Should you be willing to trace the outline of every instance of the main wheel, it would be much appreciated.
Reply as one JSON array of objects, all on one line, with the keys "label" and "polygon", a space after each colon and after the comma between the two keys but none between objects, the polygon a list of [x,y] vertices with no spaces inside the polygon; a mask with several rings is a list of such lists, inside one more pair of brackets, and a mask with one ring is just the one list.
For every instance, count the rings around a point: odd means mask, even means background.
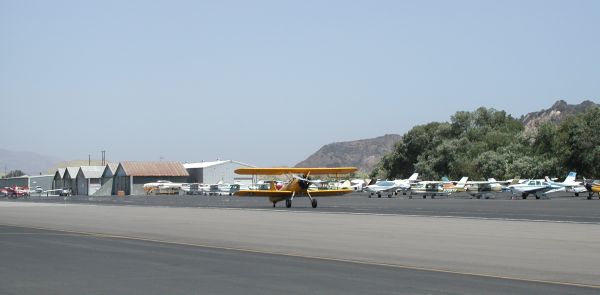
[{"label": "main wheel", "polygon": [[575,196],[578,197],[579,195],[579,193],[575,193]]},{"label": "main wheel", "polygon": [[312,207],[313,208],[317,208],[317,201],[316,199],[312,199],[311,203]]},{"label": "main wheel", "polygon": [[292,201],[290,200],[286,200],[286,208],[291,208],[292,204]]},{"label": "main wheel", "polygon": [[539,200],[540,198],[540,196],[539,195],[535,195],[535,198]]},{"label": "main wheel", "polygon": [[273,206],[275,209],[276,205],[276,202],[273,202]]},{"label": "main wheel", "polygon": [[379,193],[377,194],[378,198],[381,198],[381,194]]}]

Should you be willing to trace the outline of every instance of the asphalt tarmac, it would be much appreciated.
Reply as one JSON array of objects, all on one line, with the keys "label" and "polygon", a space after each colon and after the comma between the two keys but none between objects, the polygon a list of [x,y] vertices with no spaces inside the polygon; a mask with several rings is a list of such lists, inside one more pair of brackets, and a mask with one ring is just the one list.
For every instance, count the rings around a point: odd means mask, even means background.
[{"label": "asphalt tarmac", "polygon": [[339,293],[346,294],[598,294],[598,289],[578,286],[472,275],[399,267],[272,254],[150,241],[101,235],[5,226],[0,226],[0,294],[335,294]]},{"label": "asphalt tarmac", "polygon": [[[291,209],[286,209],[283,202],[278,203],[277,208],[272,208],[266,197],[203,196],[155,196],[95,197],[81,196],[59,197],[33,196],[29,199],[18,201],[33,202],[79,204],[129,205],[146,206],[224,208],[267,209],[271,210],[346,213],[382,214],[401,215],[437,216],[494,219],[525,220],[600,223],[600,201],[596,195],[593,200],[589,200],[584,196],[576,197],[566,194],[554,194],[548,199],[537,200],[531,197],[526,200],[516,198],[510,193],[492,194],[493,199],[470,199],[470,195],[462,194],[456,194],[449,197],[436,197],[436,199],[409,198],[400,194],[391,198],[368,198],[367,193],[354,193],[344,196],[318,198],[319,206],[315,209],[311,208],[310,203],[307,198],[295,198]],[[0,197],[0,201],[11,201]]]}]

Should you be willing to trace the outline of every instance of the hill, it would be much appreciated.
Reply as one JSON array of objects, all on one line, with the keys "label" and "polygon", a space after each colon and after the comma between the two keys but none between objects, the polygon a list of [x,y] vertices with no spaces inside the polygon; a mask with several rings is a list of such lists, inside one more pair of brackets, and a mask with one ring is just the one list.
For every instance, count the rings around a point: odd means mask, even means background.
[{"label": "hill", "polygon": [[375,138],[352,141],[331,143],[324,146],[305,160],[294,166],[297,167],[327,167],[350,166],[358,167],[360,172],[369,173],[385,154],[389,153],[393,149],[393,145],[401,139],[401,135],[390,134]]},{"label": "hill", "polygon": [[13,170],[20,170],[29,175],[34,175],[46,173],[50,168],[54,167],[59,160],[53,157],[25,151],[12,151],[0,148],[0,167],[4,172],[5,166],[8,171]]},{"label": "hill", "polygon": [[528,113],[520,118],[520,120],[524,125],[526,130],[530,130],[535,128],[541,124],[546,122],[550,122],[556,124],[561,123],[565,118],[582,113],[595,106],[600,106],[600,105],[588,100],[586,100],[579,104],[568,104],[563,100],[558,100],[548,109],[540,110],[542,111]]}]

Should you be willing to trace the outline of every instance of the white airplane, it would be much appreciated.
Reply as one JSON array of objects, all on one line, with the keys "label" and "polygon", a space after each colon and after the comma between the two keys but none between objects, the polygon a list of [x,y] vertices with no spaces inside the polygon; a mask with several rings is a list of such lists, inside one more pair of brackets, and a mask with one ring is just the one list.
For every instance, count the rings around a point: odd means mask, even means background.
[{"label": "white airplane", "polygon": [[514,193],[520,193],[523,199],[526,199],[529,194],[534,195],[536,199],[540,199],[542,196],[547,198],[547,193],[553,190],[559,189],[562,187],[555,184],[550,183],[542,179],[533,179],[517,184],[513,184],[509,185],[509,189]]},{"label": "white airplane", "polygon": [[576,181],[576,172],[569,172],[563,183],[551,181],[546,175],[545,181],[553,185],[559,186],[560,188],[550,191],[548,193],[563,191],[573,193],[577,196],[581,193],[586,192],[587,190],[583,183]]},{"label": "white airplane", "polygon": [[398,190],[401,190],[403,193],[403,195],[406,195],[406,192],[410,190],[412,185],[418,182],[418,173],[414,173],[407,179],[400,179],[394,180],[395,184],[398,186]]},{"label": "white airplane", "polygon": [[498,181],[494,178],[490,178],[486,181],[467,181],[465,188],[465,192],[477,198],[477,199],[484,198],[490,198],[493,193],[497,193],[506,191],[510,191],[507,186],[511,184],[518,184],[520,179],[514,179],[510,181]]},{"label": "white airplane", "polygon": [[464,192],[468,177],[462,177],[458,182],[454,181],[450,181],[447,177],[442,177],[442,181],[422,181],[413,186],[411,189],[409,198],[412,198],[412,194],[421,195],[426,198],[427,194],[431,194],[431,198],[435,198],[436,195],[449,195],[455,193]]},{"label": "white airplane", "polygon": [[389,181],[385,180],[385,181],[378,180],[375,184],[373,184],[366,186],[366,191],[369,193],[368,197],[370,198],[375,194],[377,194],[378,198],[381,198],[382,193],[386,193],[388,197],[389,198],[393,197],[392,196],[400,187],[397,183],[393,181]]}]

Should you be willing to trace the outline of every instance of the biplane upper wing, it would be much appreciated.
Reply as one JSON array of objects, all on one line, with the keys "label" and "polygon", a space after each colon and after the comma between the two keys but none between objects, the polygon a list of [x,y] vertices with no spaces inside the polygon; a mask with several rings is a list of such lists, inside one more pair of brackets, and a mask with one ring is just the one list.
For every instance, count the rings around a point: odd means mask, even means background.
[{"label": "biplane upper wing", "polygon": [[293,191],[285,190],[241,190],[234,193],[235,196],[246,196],[267,197],[280,197],[284,198],[287,197],[291,197],[293,193]]},{"label": "biplane upper wing", "polygon": [[235,172],[236,174],[249,175],[273,175],[296,174],[324,175],[345,174],[349,174],[357,171],[357,167],[339,167],[337,168],[244,168],[236,169]]}]

